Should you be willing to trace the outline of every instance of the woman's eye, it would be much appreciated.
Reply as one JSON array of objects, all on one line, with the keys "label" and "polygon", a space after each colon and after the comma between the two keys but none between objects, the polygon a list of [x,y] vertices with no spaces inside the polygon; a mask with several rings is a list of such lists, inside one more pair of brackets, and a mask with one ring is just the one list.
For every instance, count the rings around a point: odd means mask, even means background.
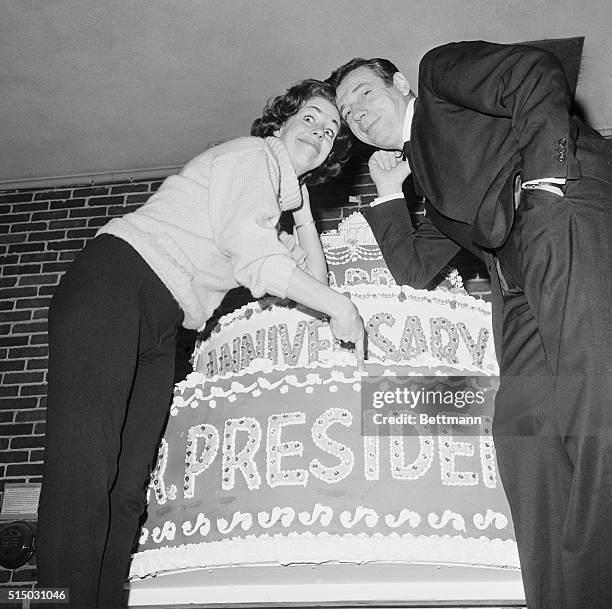
[{"label": "woman's eye", "polygon": [[304,121],[308,123],[312,123],[314,120],[314,118],[310,115],[305,115],[304,117]]},{"label": "woman's eye", "polygon": [[347,123],[351,115],[351,111],[347,111],[344,116],[344,119]]},{"label": "woman's eye", "polygon": [[365,90],[362,95],[362,98],[365,98],[371,91],[369,90]]},{"label": "woman's eye", "polygon": [[326,131],[325,129],[325,134],[329,137],[333,139],[335,137],[335,133],[333,130],[327,129]]}]

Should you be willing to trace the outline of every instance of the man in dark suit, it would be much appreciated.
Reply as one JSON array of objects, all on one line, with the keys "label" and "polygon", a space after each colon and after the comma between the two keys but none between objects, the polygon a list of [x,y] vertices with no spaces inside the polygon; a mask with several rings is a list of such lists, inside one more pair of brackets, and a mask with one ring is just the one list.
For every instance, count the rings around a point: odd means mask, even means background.
[{"label": "man in dark suit", "polygon": [[[353,60],[331,74],[340,112],[357,138],[379,149],[368,162],[379,195],[365,213],[396,282],[423,288],[462,246],[481,257],[491,274],[494,335],[501,374],[494,424],[494,435],[502,480],[512,511],[529,609],[602,609],[612,606],[612,276],[612,143],[570,114],[571,96],[562,66],[554,55],[532,46],[500,45],[480,41],[448,44],[428,52],[420,63],[417,99],[404,75],[387,59]],[[412,170],[417,190],[426,196],[426,221],[414,228],[402,194],[402,183]]]}]

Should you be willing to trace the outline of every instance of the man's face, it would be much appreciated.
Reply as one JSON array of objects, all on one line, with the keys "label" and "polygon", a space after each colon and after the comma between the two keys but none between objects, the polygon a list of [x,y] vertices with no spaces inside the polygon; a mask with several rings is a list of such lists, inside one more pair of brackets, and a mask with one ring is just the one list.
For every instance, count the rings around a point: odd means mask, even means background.
[{"label": "man's face", "polygon": [[[395,84],[388,87],[382,78],[366,67],[359,67],[352,71],[341,81],[336,90],[336,100],[341,116],[345,119],[354,135],[362,141],[378,148],[389,149],[401,149],[403,145],[403,128],[408,100],[409,84],[401,74],[396,73],[401,77],[399,81],[394,77]],[[404,83],[408,86],[408,90],[404,90]]]}]

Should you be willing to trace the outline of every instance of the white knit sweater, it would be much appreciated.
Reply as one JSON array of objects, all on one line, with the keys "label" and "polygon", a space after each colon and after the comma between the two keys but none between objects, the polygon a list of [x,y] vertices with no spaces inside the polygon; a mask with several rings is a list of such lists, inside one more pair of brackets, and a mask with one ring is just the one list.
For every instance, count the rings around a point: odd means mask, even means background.
[{"label": "white knit sweater", "polygon": [[184,312],[184,327],[194,329],[203,326],[228,290],[244,284],[256,298],[266,293],[285,297],[288,284],[296,265],[287,248],[278,238],[276,226],[281,212],[280,205],[283,198],[283,208],[294,208],[301,203],[297,178],[285,149],[277,138],[246,137],[230,141],[210,149],[191,160],[178,175],[168,177],[153,196],[137,211],[112,220],[97,232],[112,234],[126,241],[143,257],[172,293]]}]

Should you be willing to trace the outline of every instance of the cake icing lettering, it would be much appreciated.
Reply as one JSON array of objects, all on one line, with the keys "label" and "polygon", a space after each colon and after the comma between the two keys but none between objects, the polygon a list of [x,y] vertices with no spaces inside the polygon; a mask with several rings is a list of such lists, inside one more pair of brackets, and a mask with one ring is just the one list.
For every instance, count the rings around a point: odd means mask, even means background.
[{"label": "cake icing lettering", "polygon": [[348,410],[339,408],[328,408],[323,414],[318,417],[312,427],[311,436],[315,445],[323,451],[338,458],[339,462],[332,466],[326,466],[316,458],[310,462],[310,472],[316,477],[330,484],[338,482],[349,476],[354,466],[355,460],[353,452],[349,447],[330,438],[327,434],[328,429],[335,423],[339,423],[346,427],[350,427],[354,417]]},{"label": "cake icing lettering", "polygon": [[380,457],[379,436],[364,436],[364,443],[363,447],[364,459],[364,475],[366,480],[378,480],[380,475]]},{"label": "cake icing lettering", "polygon": [[423,426],[418,424],[414,426],[420,430],[423,435],[419,435],[419,453],[411,463],[405,464],[405,453],[404,442],[405,438],[402,434],[400,427],[396,434],[389,437],[390,445],[390,461],[391,473],[394,478],[401,480],[415,480],[425,475],[432,465],[433,461],[434,445],[433,438],[430,434],[430,425]]},{"label": "cake icing lettering", "polygon": [[[238,469],[242,474],[249,490],[259,489],[261,482],[261,478],[254,459],[261,443],[262,433],[259,421],[252,417],[240,417],[226,420],[222,444],[223,461],[222,466],[222,490],[233,490],[235,483],[235,473]],[[247,436],[243,448],[236,453],[236,436],[239,431],[246,432]]]},{"label": "cake icing lettering", "polygon": [[[470,330],[464,322],[455,322],[444,316],[413,315],[409,306],[403,306],[392,313],[381,311],[368,316],[365,328],[373,361],[386,361],[399,364],[413,362],[425,354],[430,354],[439,362],[456,365],[463,361],[477,368],[484,367],[490,343],[490,331],[483,327],[474,327]],[[265,359],[274,366],[283,365],[292,367],[320,363],[328,363],[338,360],[338,354],[345,353],[332,338],[327,319],[311,318],[288,323],[284,322],[272,323],[265,328],[242,331],[236,336],[220,344],[218,340],[209,345],[204,356],[206,377],[214,378],[237,374],[250,369],[256,362],[259,369]],[[424,330],[424,324],[429,328],[429,341]],[[273,317],[272,313],[266,310],[267,317]]]},{"label": "cake icing lettering", "polygon": [[167,465],[168,457],[168,442],[164,439],[162,439],[159,446],[156,465],[153,471],[147,492],[147,502],[150,501],[150,493],[151,489],[154,491],[157,503],[161,505],[165,504],[168,498],[174,499],[176,495],[176,485],[170,485],[167,490],[164,481],[164,477]]},{"label": "cake icing lettering", "polygon": [[496,459],[493,441],[491,436],[492,424],[492,417],[483,415],[482,420],[480,438],[480,453],[483,481],[486,487],[491,488],[496,488],[497,484],[497,478]]},{"label": "cake icing lettering", "polygon": [[[206,424],[202,424],[191,427],[188,431],[185,455],[185,470],[183,492],[184,498],[190,498],[194,496],[195,482],[196,477],[204,472],[212,463],[217,453],[219,446],[219,434],[217,430],[213,425]],[[204,439],[204,446],[199,457],[197,453],[200,439]]]},{"label": "cake icing lettering", "polygon": [[458,456],[473,457],[474,453],[474,444],[470,442],[457,441],[453,440],[452,431],[452,426],[441,424],[439,427],[439,434],[438,439],[442,484],[448,485],[465,486],[473,486],[479,484],[479,477],[476,472],[468,471],[455,471],[455,458]]},{"label": "cake icing lettering", "polygon": [[305,469],[283,470],[281,466],[281,460],[283,456],[302,456],[303,450],[303,443],[298,441],[290,442],[282,442],[281,437],[282,428],[289,425],[304,424],[306,419],[304,413],[298,412],[271,415],[268,420],[266,454],[267,460],[266,479],[271,488],[281,485],[299,485],[306,486],[308,479],[308,473]]},{"label": "cake icing lettering", "polygon": [[[431,351],[434,356],[444,361],[454,364],[458,364],[459,360],[457,359],[456,354],[459,344],[459,332],[456,326],[446,318],[442,317],[438,317],[430,319],[431,337]],[[446,334],[446,341],[442,338]]]}]

